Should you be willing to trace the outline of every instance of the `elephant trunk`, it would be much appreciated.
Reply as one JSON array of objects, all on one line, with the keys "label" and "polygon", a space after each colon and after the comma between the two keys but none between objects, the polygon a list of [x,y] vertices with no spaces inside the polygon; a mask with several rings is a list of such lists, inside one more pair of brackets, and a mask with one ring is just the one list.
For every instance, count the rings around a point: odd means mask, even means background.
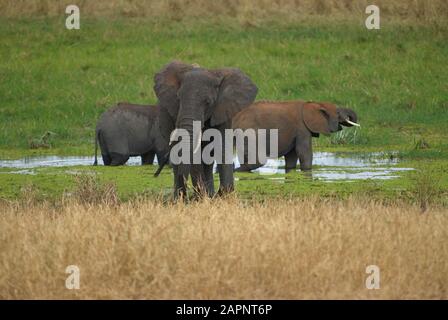
[{"label": "elephant trunk", "polygon": [[[190,122],[180,123],[177,129],[173,133],[178,136],[180,129],[183,129],[183,135],[188,134],[188,149],[186,144],[184,146],[182,152],[186,151],[189,153],[188,156],[183,156],[184,161],[188,159],[188,162],[179,164],[178,169],[178,174],[184,176],[182,177],[187,178],[189,174],[193,174],[191,167],[197,165],[201,165],[200,158],[201,147],[202,133],[202,121],[196,121],[193,125],[190,120]],[[170,138],[170,145],[172,143]]]},{"label": "elephant trunk", "polygon": [[352,110],[348,108],[342,108],[338,107],[337,110],[339,118],[339,124],[348,127],[356,126],[359,127],[361,126],[357,123],[357,114]]}]

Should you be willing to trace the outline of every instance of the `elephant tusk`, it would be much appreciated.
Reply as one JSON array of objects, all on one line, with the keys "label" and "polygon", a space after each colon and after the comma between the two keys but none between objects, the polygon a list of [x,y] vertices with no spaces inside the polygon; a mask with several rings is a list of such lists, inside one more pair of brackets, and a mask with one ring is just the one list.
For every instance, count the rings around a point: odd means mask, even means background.
[{"label": "elephant tusk", "polygon": [[193,152],[194,155],[197,152],[201,145],[202,136],[202,132],[200,131],[198,136],[198,140],[195,148]]},{"label": "elephant tusk", "polygon": [[348,124],[352,124],[350,125],[354,126],[360,127],[360,124],[350,121],[348,118],[344,121],[347,122]]}]

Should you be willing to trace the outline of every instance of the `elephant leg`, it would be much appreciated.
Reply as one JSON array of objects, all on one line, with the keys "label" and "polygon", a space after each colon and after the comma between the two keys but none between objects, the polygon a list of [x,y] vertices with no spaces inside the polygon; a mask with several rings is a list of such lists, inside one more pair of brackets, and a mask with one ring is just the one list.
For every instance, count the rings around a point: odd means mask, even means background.
[{"label": "elephant leg", "polygon": [[123,165],[128,161],[129,157],[128,155],[124,155],[116,153],[111,153],[111,159],[112,157],[111,164],[109,165],[114,166],[118,166]]},{"label": "elephant leg", "polygon": [[196,165],[191,165],[191,173],[192,183],[194,190],[195,194],[195,198],[200,198],[205,196],[208,194],[207,189],[206,180],[203,165],[201,164],[194,164]]},{"label": "elephant leg", "polygon": [[218,164],[218,169],[220,180],[220,187],[218,193],[219,195],[223,195],[234,191],[234,178],[233,174],[234,168],[233,164]]},{"label": "elephant leg", "polygon": [[296,150],[295,150],[298,156],[300,163],[300,169],[303,171],[311,170],[312,168],[313,153],[312,150],[312,142],[311,135],[310,137],[303,139],[297,139],[296,146]]},{"label": "elephant leg", "polygon": [[293,149],[285,155],[285,172],[287,173],[291,170],[295,170],[297,166],[298,156],[295,149]]},{"label": "elephant leg", "polygon": [[211,164],[204,164],[203,167],[205,180],[205,184],[207,192],[209,197],[213,197],[214,193],[214,187],[213,168],[213,163]]},{"label": "elephant leg", "polygon": [[152,165],[154,161],[155,156],[155,152],[153,151],[151,151],[146,153],[142,155],[141,154],[141,159],[142,165]]},{"label": "elephant leg", "polygon": [[[257,150],[255,147],[253,150],[249,150],[248,142],[246,141],[244,146],[243,157],[241,164],[240,162],[240,167],[239,167],[233,170],[236,172],[249,172],[263,166],[265,164],[260,163],[258,157]],[[255,159],[251,158],[252,161],[249,161],[249,153],[250,151],[255,153]],[[255,163],[249,163],[253,161],[253,159]]]},{"label": "elephant leg", "polygon": [[[157,159],[157,161],[159,165],[165,162],[166,157],[166,153],[158,152],[156,153]],[[166,164],[166,166],[170,166],[169,161]]]},{"label": "elephant leg", "polygon": [[109,154],[102,154],[102,157],[104,165],[107,166],[111,165],[112,159]]},{"label": "elephant leg", "polygon": [[234,191],[234,174],[233,151],[233,147],[234,145],[233,134],[231,138],[226,135],[225,128],[231,128],[231,123],[224,123],[219,129],[223,138],[222,141],[222,158],[218,160],[217,169],[219,174],[220,184],[218,192],[219,196],[225,195]]},{"label": "elephant leg", "polygon": [[185,176],[179,174],[179,169],[177,165],[173,165],[174,183],[174,198],[175,200],[182,199],[186,199],[187,193],[186,185],[186,181],[187,177],[183,177]]}]

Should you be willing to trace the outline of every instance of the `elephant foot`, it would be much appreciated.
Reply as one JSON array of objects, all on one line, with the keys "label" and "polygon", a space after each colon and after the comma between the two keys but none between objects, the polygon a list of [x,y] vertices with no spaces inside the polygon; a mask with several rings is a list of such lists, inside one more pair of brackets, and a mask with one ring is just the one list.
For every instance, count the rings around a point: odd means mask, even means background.
[{"label": "elephant foot", "polygon": [[102,156],[103,162],[105,166],[109,166],[111,164],[112,160],[111,156],[107,154],[102,154]]},{"label": "elephant foot", "polygon": [[304,169],[306,170],[301,169],[301,171],[302,175],[306,178],[311,178],[313,177],[312,170],[310,169]]},{"label": "elephant foot", "polygon": [[234,187],[232,186],[229,186],[225,187],[220,187],[217,193],[217,196],[222,197],[227,197],[232,194],[234,193]]},{"label": "elephant foot", "polygon": [[174,194],[174,201],[186,201],[187,199],[187,194],[183,192],[175,191]]}]

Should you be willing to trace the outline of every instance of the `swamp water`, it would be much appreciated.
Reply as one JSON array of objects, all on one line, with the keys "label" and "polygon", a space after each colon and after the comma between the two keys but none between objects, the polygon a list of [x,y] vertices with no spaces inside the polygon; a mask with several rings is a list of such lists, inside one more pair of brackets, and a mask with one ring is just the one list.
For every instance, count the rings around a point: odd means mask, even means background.
[{"label": "swamp water", "polygon": [[[404,168],[398,166],[399,162],[397,158],[392,155],[386,156],[381,153],[365,153],[355,154],[324,152],[314,152],[312,177],[325,181],[352,181],[362,179],[369,179],[384,180],[398,178],[400,172],[415,170],[412,168]],[[93,163],[93,157],[89,156],[33,156],[15,160],[0,160],[0,168],[9,168],[17,170],[4,172],[2,173],[29,174],[36,174],[33,169],[43,167],[60,167],[83,166],[91,166]],[[283,159],[269,160],[266,165],[253,171],[261,175],[285,174],[284,167],[285,163]],[[131,157],[126,165],[135,166],[141,163],[140,157]],[[282,181],[284,178],[276,176],[271,179]],[[99,165],[103,165],[101,157],[97,160]],[[237,158],[235,158],[235,166],[238,167],[239,163]]]}]

